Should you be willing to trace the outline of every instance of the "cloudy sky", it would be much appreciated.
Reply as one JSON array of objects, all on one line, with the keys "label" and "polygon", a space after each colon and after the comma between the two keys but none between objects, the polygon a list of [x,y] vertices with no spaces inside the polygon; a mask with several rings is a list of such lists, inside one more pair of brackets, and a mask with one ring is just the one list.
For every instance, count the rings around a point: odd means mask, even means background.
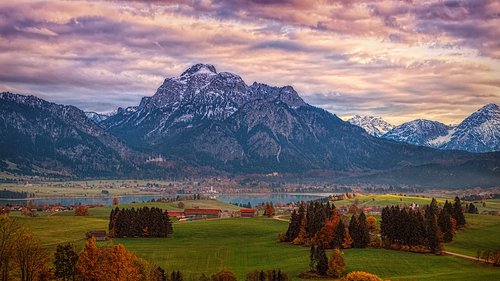
[{"label": "cloudy sky", "polygon": [[143,3],[128,1],[99,2],[27,1],[1,1],[0,6],[0,90],[35,95],[57,103],[72,104],[86,110],[109,112],[118,107],[137,105],[141,97],[152,95],[165,77],[176,76],[192,64],[201,62],[215,65],[218,70],[239,74],[248,84],[257,81],[276,86],[292,85],[307,102],[324,108],[345,118],[355,114],[381,116],[395,124],[419,118],[433,119],[447,123],[456,123],[485,104],[500,101],[500,1],[492,0],[446,1],[388,0],[368,1],[362,0],[312,1],[302,0],[254,1],[181,0]]}]

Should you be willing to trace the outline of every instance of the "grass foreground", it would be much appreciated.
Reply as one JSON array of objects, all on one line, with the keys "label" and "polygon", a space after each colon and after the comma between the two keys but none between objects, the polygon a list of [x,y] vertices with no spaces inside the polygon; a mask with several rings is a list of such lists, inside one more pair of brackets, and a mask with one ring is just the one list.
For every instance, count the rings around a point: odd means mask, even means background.
[{"label": "grass foreground", "polygon": [[[239,280],[244,280],[248,271],[278,268],[288,273],[293,280],[299,280],[298,274],[308,270],[309,258],[309,248],[277,242],[277,234],[286,230],[288,223],[261,217],[250,219],[236,218],[174,223],[174,234],[167,239],[147,238],[115,239],[110,243],[120,243],[139,256],[164,268],[169,271],[182,270],[185,280],[198,280],[200,273],[212,274],[225,268],[235,273]],[[451,256],[442,256],[401,252],[381,249],[348,249],[343,252],[347,264],[346,271],[368,271],[390,280],[500,280],[500,270],[491,266]],[[74,217],[71,212],[64,212],[49,216],[43,216],[32,218],[20,218],[42,241],[47,248],[54,250],[58,243],[73,242],[81,249],[84,244],[84,232],[95,229],[107,229],[109,213],[112,206],[91,209],[89,217]],[[480,229],[494,226],[484,243],[498,245],[492,236],[498,232],[499,218],[476,215],[470,217],[472,233],[468,235],[467,230],[459,234],[457,242],[445,249],[456,251],[457,247],[468,248],[474,247],[464,242],[470,239],[467,235],[475,236],[473,227]],[[218,207],[224,209],[229,209],[233,206],[220,202],[207,202],[185,201],[186,206]],[[122,205],[118,207],[137,207],[147,205],[175,209],[173,203],[144,203]],[[478,238],[472,244],[482,239]]]}]

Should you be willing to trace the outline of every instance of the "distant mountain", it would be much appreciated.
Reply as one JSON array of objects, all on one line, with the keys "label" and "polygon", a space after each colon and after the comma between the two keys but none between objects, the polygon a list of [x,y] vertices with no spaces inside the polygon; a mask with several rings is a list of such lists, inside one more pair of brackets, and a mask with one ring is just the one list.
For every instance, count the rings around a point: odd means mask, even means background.
[{"label": "distant mountain", "polygon": [[120,174],[134,169],[134,161],[139,155],[115,137],[102,129],[85,116],[84,112],[73,106],[67,106],[51,103],[33,96],[24,96],[5,92],[0,94],[0,165],[2,170],[14,173],[56,177],[87,176],[108,176]]},{"label": "distant mountain", "polygon": [[394,128],[383,136],[383,138],[418,145],[450,150],[460,150],[472,152],[487,152],[500,151],[500,110],[498,105],[494,104],[488,104],[472,114],[463,121],[456,127],[446,125],[435,121],[425,120],[417,120],[408,122]]},{"label": "distant mountain", "polygon": [[85,112],[85,114],[86,116],[97,124],[105,120],[111,116],[111,114],[104,114],[93,112]]},{"label": "distant mountain", "polygon": [[438,147],[450,137],[450,132],[452,132],[453,128],[439,122],[428,120],[420,119],[408,122],[395,127],[384,135],[384,138],[416,145],[434,147]]},{"label": "distant mountain", "polygon": [[449,140],[439,147],[445,149],[451,149],[464,150],[472,152],[481,152],[500,151],[500,107],[496,104],[488,104],[472,114],[459,124],[451,135]]},{"label": "distant mountain", "polygon": [[[189,177],[212,175],[250,175],[277,172],[285,177],[315,177],[334,182],[349,183],[366,182],[451,187],[455,187],[458,179],[461,186],[496,186],[500,178],[500,153],[476,154],[458,151],[438,150],[374,137],[359,127],[343,121],[333,114],[307,104],[291,86],[275,87],[255,82],[249,86],[237,75],[226,72],[218,72],[213,65],[197,64],[184,71],[179,77],[166,78],[153,96],[143,98],[138,106],[118,109],[116,113],[98,124],[87,117],[84,112],[75,107],[54,104],[35,97],[4,93],[0,94],[0,171],[18,174],[55,177],[126,177],[130,178]],[[490,123],[491,108],[470,119],[467,124],[481,127],[483,132],[499,123]],[[463,136],[460,142],[470,138]]]},{"label": "distant mountain", "polygon": [[346,121],[362,128],[371,135],[377,137],[381,137],[386,133],[394,128],[394,126],[383,119],[379,117],[369,116],[364,116],[356,115]]},{"label": "distant mountain", "polygon": [[305,103],[291,86],[274,87],[258,83],[248,85],[237,75],[226,72],[217,72],[213,65],[196,64],[177,77],[167,78],[152,97],[144,97],[138,106],[119,110],[117,114],[102,122],[102,126],[115,135],[123,139],[131,146],[181,158],[192,165],[207,166],[231,172],[270,172],[274,171],[295,173],[313,170],[371,171],[393,169],[442,161],[451,164],[466,161],[472,156],[462,153],[446,152],[403,144],[372,137],[359,127],[343,121],[333,114]]}]

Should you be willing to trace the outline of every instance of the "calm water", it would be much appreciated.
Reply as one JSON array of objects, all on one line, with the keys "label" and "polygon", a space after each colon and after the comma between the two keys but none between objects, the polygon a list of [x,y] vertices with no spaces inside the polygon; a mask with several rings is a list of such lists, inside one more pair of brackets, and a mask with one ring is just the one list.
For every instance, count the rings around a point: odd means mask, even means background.
[{"label": "calm water", "polygon": [[[253,206],[267,202],[273,202],[273,204],[315,200],[328,196],[324,194],[220,194],[216,195],[217,200],[229,203],[244,204],[250,203]],[[54,205],[58,204],[64,206],[83,204],[89,205],[94,204],[111,205],[113,197],[65,197],[63,198],[45,198],[31,199],[31,202],[36,205]],[[162,195],[132,195],[128,196],[123,196],[119,197],[120,203],[145,202],[155,199],[161,199]],[[8,200],[0,199],[0,205],[24,205],[28,202],[25,200]]]},{"label": "calm water", "polygon": [[216,196],[218,200],[229,203],[244,204],[250,203],[252,207],[259,204],[269,202],[273,202],[273,204],[282,203],[286,204],[287,203],[295,202],[316,200],[328,196],[324,194],[226,194],[222,195],[218,195]]}]

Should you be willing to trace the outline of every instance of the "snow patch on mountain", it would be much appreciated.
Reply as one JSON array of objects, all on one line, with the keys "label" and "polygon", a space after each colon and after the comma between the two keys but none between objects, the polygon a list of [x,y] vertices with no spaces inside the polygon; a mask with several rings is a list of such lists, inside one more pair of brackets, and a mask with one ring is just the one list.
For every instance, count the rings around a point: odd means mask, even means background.
[{"label": "snow patch on mountain", "polygon": [[386,133],[394,128],[394,126],[386,121],[380,117],[370,116],[364,116],[356,115],[346,121],[360,127],[364,129],[368,133],[373,136],[377,137],[381,137]]}]

